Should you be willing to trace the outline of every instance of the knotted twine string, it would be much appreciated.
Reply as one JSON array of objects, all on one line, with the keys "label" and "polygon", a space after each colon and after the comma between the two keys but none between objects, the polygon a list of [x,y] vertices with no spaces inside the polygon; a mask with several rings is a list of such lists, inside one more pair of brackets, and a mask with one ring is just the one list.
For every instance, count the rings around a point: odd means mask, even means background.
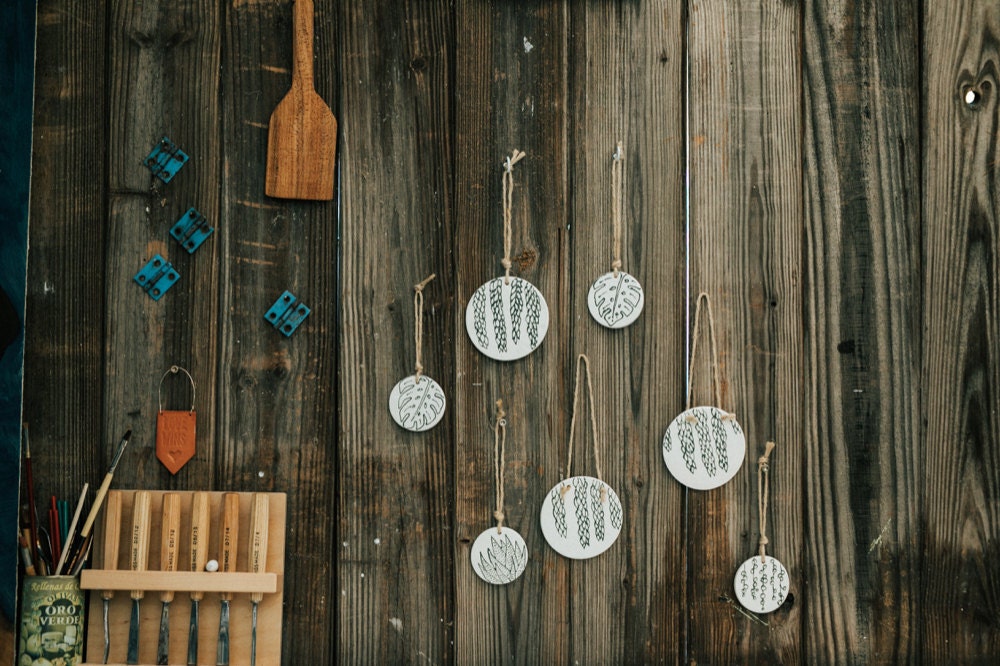
[{"label": "knotted twine string", "polygon": [[496,492],[496,508],[493,515],[497,522],[497,530],[498,534],[502,533],[503,522],[505,518],[504,509],[504,480],[505,466],[506,416],[501,400],[496,401],[497,410],[494,431],[494,465]]},{"label": "knotted twine string", "polygon": [[422,360],[423,316],[423,290],[426,285],[436,277],[436,274],[432,274],[421,282],[414,286],[414,305],[415,327],[415,346],[416,352],[415,375],[415,383],[419,383],[423,369]]},{"label": "knotted twine string", "polygon": [[776,445],[774,441],[767,441],[764,454],[757,460],[758,468],[758,501],[760,534],[759,541],[759,552],[762,562],[766,562],[766,546],[769,542],[766,535],[767,513],[769,486],[769,457]]},{"label": "knotted twine string", "polygon": [[622,205],[622,177],[624,154],[621,143],[618,142],[613,158],[612,169],[612,186],[613,256],[612,267],[614,276],[618,278],[618,273],[622,266],[621,255]]},{"label": "knotted twine string", "polygon": [[[707,313],[708,327],[708,332],[710,344],[712,380],[715,396],[715,405],[722,410],[721,389],[719,375],[719,369],[714,322],[710,299],[706,292],[701,292],[697,299],[692,335],[691,351],[688,374],[688,392],[686,409],[692,409],[694,385],[694,372],[699,335],[702,300],[704,300]],[[723,414],[723,420],[729,420],[735,418],[734,414]],[[689,420],[695,418],[689,416]]]},{"label": "knotted twine string", "polygon": [[512,232],[512,196],[514,187],[513,174],[513,166],[527,155],[524,152],[514,149],[511,155],[505,159],[503,166],[504,170],[502,179],[503,193],[504,248],[504,256],[501,262],[505,270],[505,284],[510,284],[510,272],[512,264],[510,257]]},{"label": "knotted twine string", "polygon": [[[576,375],[568,447],[566,478],[570,478],[571,472],[575,427],[580,388],[580,365],[582,361],[586,376],[586,383],[588,391],[593,447],[593,451],[596,474],[598,479],[602,481],[602,475],[597,442],[596,413],[594,403],[594,393],[589,365],[589,358],[581,352],[578,356],[576,367]],[[571,486],[564,484],[560,490],[561,497],[565,496]],[[601,493],[601,501],[604,502],[606,498],[606,489],[602,484]]]}]

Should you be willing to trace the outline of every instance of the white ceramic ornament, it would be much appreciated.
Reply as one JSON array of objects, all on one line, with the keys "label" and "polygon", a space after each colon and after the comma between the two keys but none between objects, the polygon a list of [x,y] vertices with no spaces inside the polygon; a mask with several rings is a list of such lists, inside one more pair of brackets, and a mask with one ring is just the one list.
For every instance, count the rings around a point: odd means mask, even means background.
[{"label": "white ceramic ornament", "polygon": [[681,483],[689,488],[701,490],[713,489],[724,484],[734,477],[742,465],[746,451],[745,436],[735,417],[716,407],[700,406],[683,411],[668,427],[662,441],[662,454],[668,470]]},{"label": "white ceramic ornament", "polygon": [[501,361],[511,361],[525,357],[540,345],[546,334],[549,323],[549,313],[545,299],[531,283],[516,277],[498,277],[482,285],[472,296],[466,310],[466,327],[471,340],[478,350],[490,358]]},{"label": "white ceramic ornament", "polygon": [[512,582],[524,572],[528,558],[527,546],[520,534],[509,527],[490,527],[480,534],[473,544],[471,550],[471,561],[475,572],[482,580],[495,585],[503,585]]},{"label": "white ceramic ornament", "polygon": [[593,318],[601,325],[613,329],[623,328],[635,322],[641,314],[644,304],[644,294],[641,286],[637,279],[625,272],[619,270],[616,275],[614,271],[604,274],[593,283],[588,294],[588,307]]},{"label": "white ceramic ornament", "polygon": [[575,476],[559,482],[546,496],[541,512],[541,526],[544,537],[554,550],[564,556],[573,559],[587,559],[597,556],[609,549],[619,536],[623,521],[623,510],[618,496],[611,487],[599,479],[588,476]]},{"label": "white ceramic ornament", "polygon": [[787,597],[789,589],[789,576],[784,566],[775,557],[755,555],[739,566],[734,579],[734,587],[737,599],[745,609],[759,613],[769,613],[780,607]]},{"label": "white ceramic ornament", "polygon": [[426,375],[421,375],[418,379],[414,374],[398,382],[391,391],[389,398],[389,411],[395,422],[404,429],[414,432],[421,432],[434,427],[444,415],[446,404],[445,393],[438,383]]}]

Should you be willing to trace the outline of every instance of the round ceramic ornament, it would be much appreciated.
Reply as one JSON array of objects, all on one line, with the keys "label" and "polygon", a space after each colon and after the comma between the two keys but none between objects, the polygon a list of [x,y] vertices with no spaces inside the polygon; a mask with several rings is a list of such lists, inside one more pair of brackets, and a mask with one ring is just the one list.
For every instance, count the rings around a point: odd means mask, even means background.
[{"label": "round ceramic ornament", "polygon": [[445,393],[438,383],[422,373],[423,303],[423,289],[436,276],[433,274],[414,287],[414,298],[416,369],[415,374],[407,377],[397,383],[392,390],[389,397],[389,410],[393,419],[400,427],[413,432],[425,431],[435,426],[443,417],[446,405]]},{"label": "round ceramic ornament", "polygon": [[760,613],[769,613],[780,607],[787,597],[789,589],[789,576],[784,566],[775,557],[754,555],[743,563],[737,570],[734,580],[735,595],[740,604],[748,610]]},{"label": "round ceramic ornament", "polygon": [[622,177],[624,153],[619,142],[612,161],[612,196],[613,252],[612,271],[600,276],[592,285],[588,294],[588,307],[592,317],[601,325],[613,329],[624,328],[637,320],[641,313],[644,305],[644,292],[638,280],[633,276],[621,270],[622,265],[621,252],[622,220]]},{"label": "round ceramic ornament", "polygon": [[[570,559],[588,559],[601,554],[612,546],[620,534],[623,522],[623,508],[615,491],[601,479],[593,390],[588,357],[584,354],[578,354],[575,385],[568,446],[566,478],[556,484],[546,496],[541,510],[540,519],[543,536],[555,551]],[[589,399],[591,432],[597,478],[583,475],[570,476],[577,409],[581,382],[581,364],[585,371]]]},{"label": "round ceramic ornament", "polygon": [[700,406],[683,411],[668,427],[662,439],[662,455],[667,468],[678,481],[689,488],[703,490],[719,487],[733,478],[742,465],[746,451],[745,435],[734,416],[716,407]]},{"label": "round ceramic ornament", "polygon": [[544,297],[531,283],[516,277],[498,277],[484,284],[473,294],[466,311],[466,327],[472,342],[481,353],[495,360],[510,361],[525,357],[540,345],[546,334],[549,323],[549,313]]},{"label": "round ceramic ornament", "polygon": [[598,278],[592,285],[588,294],[588,305],[591,316],[601,325],[613,329],[623,328],[635,322],[641,314],[644,304],[644,293],[638,280],[626,272],[620,270],[606,273]]},{"label": "round ceramic ornament", "polygon": [[776,445],[770,441],[766,443],[764,454],[758,460],[758,474],[759,552],[739,566],[734,578],[734,588],[738,601],[748,610],[759,613],[769,613],[781,606],[787,597],[789,589],[789,576],[787,570],[777,559],[767,556],[766,547],[769,541],[766,535],[769,488],[769,458]]},{"label": "round ceramic ornament", "polygon": [[514,150],[512,155],[505,160],[503,178],[504,257],[501,262],[506,271],[503,276],[490,280],[478,288],[471,297],[466,309],[466,326],[468,335],[476,348],[486,356],[499,361],[512,361],[525,357],[539,346],[547,333],[549,322],[549,313],[546,301],[537,288],[526,280],[511,276],[511,217],[513,185],[513,166],[526,155],[522,151]]},{"label": "round ceramic ornament", "polygon": [[554,486],[545,498],[540,518],[543,536],[552,548],[563,556],[573,559],[588,559],[601,554],[612,546],[620,534],[623,522],[623,510],[618,496],[610,486],[599,479],[589,476],[575,476],[563,480]]},{"label": "round ceramic ornament", "polygon": [[742,465],[746,450],[745,436],[734,415],[716,406],[692,406],[694,391],[694,374],[702,301],[706,305],[711,356],[712,381],[717,406],[721,404],[718,357],[709,295],[703,292],[698,296],[691,338],[691,347],[688,376],[687,408],[670,423],[662,439],[662,455],[668,470],[678,481],[689,488],[703,490],[717,488],[733,478]]},{"label": "round ceramic ornament", "polygon": [[400,427],[413,432],[425,431],[435,426],[444,415],[446,404],[445,393],[438,383],[426,375],[411,375],[398,382],[391,391],[389,398],[389,410],[393,419]]},{"label": "round ceramic ornament", "polygon": [[482,532],[472,545],[471,552],[471,560],[474,571],[482,580],[495,585],[503,585],[514,581],[524,572],[528,558],[526,543],[519,533],[509,527],[491,527]]}]

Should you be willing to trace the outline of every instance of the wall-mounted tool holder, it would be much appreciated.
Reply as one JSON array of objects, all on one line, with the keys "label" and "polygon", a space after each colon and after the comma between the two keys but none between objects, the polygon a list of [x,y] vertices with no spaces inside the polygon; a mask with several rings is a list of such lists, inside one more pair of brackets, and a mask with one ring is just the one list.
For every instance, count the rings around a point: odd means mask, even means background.
[{"label": "wall-mounted tool holder", "polygon": [[179,491],[181,506],[181,523],[178,571],[160,571],[161,533],[160,520],[164,496],[168,491],[150,491],[151,517],[148,570],[130,571],[128,539],[135,490],[121,491],[121,546],[114,564],[105,563],[101,545],[105,544],[103,520],[95,536],[94,568],[81,573],[81,588],[91,590],[87,619],[86,664],[102,664],[104,648],[103,601],[99,590],[110,590],[115,592],[109,603],[109,664],[122,664],[126,662],[132,600],[129,591],[142,589],[146,593],[140,606],[139,664],[156,664],[161,615],[160,592],[174,592],[169,614],[169,664],[187,664],[191,592],[200,593],[198,632],[198,664],[215,664],[220,624],[221,594],[231,593],[229,630],[230,640],[230,665],[250,664],[252,617],[252,596],[259,599],[257,627],[256,664],[260,666],[279,666],[281,661],[282,610],[286,509],[286,495],[282,493],[258,493],[268,498],[265,572],[251,573],[250,551],[252,501],[256,493],[208,492],[209,533],[207,539],[207,559],[222,561],[220,537],[224,496],[230,493],[239,497],[239,523],[235,572],[190,571],[193,491]]}]

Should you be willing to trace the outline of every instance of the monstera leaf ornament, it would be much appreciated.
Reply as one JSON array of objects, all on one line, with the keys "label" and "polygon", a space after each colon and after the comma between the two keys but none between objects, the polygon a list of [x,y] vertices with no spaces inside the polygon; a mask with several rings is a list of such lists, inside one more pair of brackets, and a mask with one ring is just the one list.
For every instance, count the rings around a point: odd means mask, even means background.
[{"label": "monstera leaf ornament", "polygon": [[593,283],[588,294],[588,307],[593,318],[600,324],[608,328],[616,329],[625,327],[636,321],[641,314],[644,304],[644,294],[638,279],[623,271],[605,273]]},{"label": "monstera leaf ornament", "polygon": [[411,375],[397,383],[390,394],[389,401],[390,414],[398,425],[409,431],[418,432],[430,429],[440,421],[445,411],[446,403],[445,393],[438,383],[426,375],[417,376]]}]

